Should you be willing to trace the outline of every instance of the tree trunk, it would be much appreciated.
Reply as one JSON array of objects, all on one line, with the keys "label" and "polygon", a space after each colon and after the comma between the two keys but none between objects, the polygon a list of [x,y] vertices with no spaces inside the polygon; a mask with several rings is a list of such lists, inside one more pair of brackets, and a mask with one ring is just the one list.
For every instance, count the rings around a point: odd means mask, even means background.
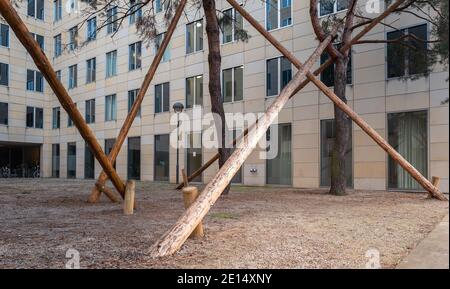
[{"label": "tree trunk", "polygon": [[[336,132],[331,162],[331,181],[330,194],[337,195],[346,195],[346,189],[347,177],[346,172],[346,154],[349,144],[348,145],[351,123],[346,113],[345,113],[336,105],[334,105],[335,123]],[[340,57],[336,61],[334,79],[334,92],[341,100],[347,103],[346,94],[347,76],[348,56],[344,57]]]},{"label": "tree trunk", "polygon": [[[221,93],[221,64],[220,41],[220,28],[216,13],[216,6],[214,0],[203,0],[203,5],[206,21],[206,29],[208,41],[209,55],[208,54],[209,74],[209,91],[211,103],[211,109],[214,114],[220,118],[214,120],[219,138],[219,146],[218,150],[219,156],[219,169],[223,166],[230,155],[230,149],[226,148],[225,136],[227,128],[225,118],[225,114],[223,106],[223,101]],[[229,191],[229,184],[224,191],[223,194],[227,194]]]}]

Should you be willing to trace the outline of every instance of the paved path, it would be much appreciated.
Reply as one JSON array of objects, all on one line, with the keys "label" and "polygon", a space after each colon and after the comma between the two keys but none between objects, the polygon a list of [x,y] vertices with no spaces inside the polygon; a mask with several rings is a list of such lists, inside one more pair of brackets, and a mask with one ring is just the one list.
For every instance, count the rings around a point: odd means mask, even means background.
[{"label": "paved path", "polygon": [[398,265],[397,269],[411,269],[415,268],[420,269],[449,269],[449,215],[447,215],[425,239],[421,241],[415,249]]}]

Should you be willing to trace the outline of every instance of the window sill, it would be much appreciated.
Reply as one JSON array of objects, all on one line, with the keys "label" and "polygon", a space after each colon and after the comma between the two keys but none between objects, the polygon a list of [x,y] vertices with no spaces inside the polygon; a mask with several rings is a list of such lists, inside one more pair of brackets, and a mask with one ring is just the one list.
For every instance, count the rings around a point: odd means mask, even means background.
[{"label": "window sill", "polygon": [[[398,81],[403,81],[410,80],[414,81],[418,79],[419,78],[427,78],[430,76],[422,73],[419,74],[407,75],[405,76],[389,77],[386,78],[386,82],[391,81],[397,80]],[[411,79],[414,78],[416,79]]]},{"label": "window sill", "polygon": [[267,30],[267,28],[265,27],[268,32],[270,33],[282,30],[288,28],[293,27],[293,24],[291,24],[286,26],[275,28],[276,29]]},{"label": "window sill", "polygon": [[[321,15],[319,13],[319,19],[322,19],[327,17],[332,16],[343,13],[344,12],[348,11],[348,9],[343,9],[345,10],[336,11],[338,12],[333,12],[329,14]],[[320,13],[320,11],[317,12]]]},{"label": "window sill", "polygon": [[197,51],[189,53],[186,53],[185,56],[190,56],[204,52],[203,48],[202,50]]},{"label": "window sill", "polygon": [[154,112],[154,114],[155,116],[160,115],[166,114],[171,112],[170,111],[169,109],[168,111]]}]

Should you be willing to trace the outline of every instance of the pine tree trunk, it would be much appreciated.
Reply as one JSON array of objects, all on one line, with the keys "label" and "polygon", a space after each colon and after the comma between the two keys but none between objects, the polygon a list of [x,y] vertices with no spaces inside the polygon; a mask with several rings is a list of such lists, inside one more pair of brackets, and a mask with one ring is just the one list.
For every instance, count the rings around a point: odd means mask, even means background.
[{"label": "pine tree trunk", "polygon": [[[225,136],[227,129],[225,119],[225,114],[223,106],[223,101],[221,93],[221,64],[220,41],[220,29],[218,19],[216,13],[216,6],[214,0],[203,0],[203,5],[206,21],[206,29],[208,41],[209,55],[208,54],[209,74],[209,91],[211,103],[211,109],[213,113],[217,115],[221,119],[215,119],[216,128],[219,136],[219,147],[218,151],[219,155],[219,168],[221,168],[229,157],[230,155],[230,149],[226,148]],[[229,185],[222,194],[227,194],[229,191]]]},{"label": "pine tree trunk", "polygon": [[[346,195],[346,190],[347,177],[346,172],[346,152],[350,144],[348,144],[349,136],[351,127],[348,116],[340,108],[335,105],[334,107],[336,132],[334,145],[331,162],[331,181],[330,194],[337,195]],[[334,81],[334,91],[337,96],[347,104],[346,94],[347,76],[348,56],[336,59]]]}]

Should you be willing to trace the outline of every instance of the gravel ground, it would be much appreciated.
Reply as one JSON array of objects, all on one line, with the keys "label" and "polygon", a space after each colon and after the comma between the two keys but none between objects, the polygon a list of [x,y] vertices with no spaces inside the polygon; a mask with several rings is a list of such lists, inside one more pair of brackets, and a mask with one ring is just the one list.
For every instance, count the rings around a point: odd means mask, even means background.
[{"label": "gravel ground", "polygon": [[385,268],[393,268],[422,240],[449,211],[448,203],[425,199],[425,194],[370,191],[352,191],[348,196],[338,197],[327,195],[325,190],[309,190],[284,188],[233,187],[228,196],[221,197],[204,220],[206,236],[199,240],[188,240],[178,253],[168,258],[152,259],[147,254],[150,247],[177,219],[183,211],[181,193],[173,190],[173,185],[148,182],[137,182],[137,196],[138,209],[133,216],[123,216],[121,205],[111,203],[104,197],[95,205],[85,203],[94,181],[76,180],[34,179],[0,179],[0,268],[64,268],[67,261],[66,255],[67,249],[77,249],[80,254],[81,268],[270,268],[364,268],[369,259],[365,255],[370,248],[380,251],[381,265]]}]

